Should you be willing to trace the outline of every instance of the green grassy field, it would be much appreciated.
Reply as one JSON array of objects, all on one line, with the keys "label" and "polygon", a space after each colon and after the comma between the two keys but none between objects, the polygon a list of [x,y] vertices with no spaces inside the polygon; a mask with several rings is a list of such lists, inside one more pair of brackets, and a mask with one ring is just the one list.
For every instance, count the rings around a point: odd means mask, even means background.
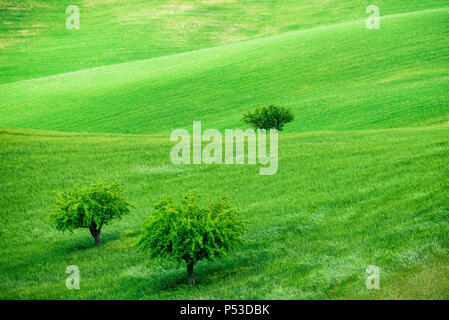
[{"label": "green grassy field", "polygon": [[[203,121],[204,126],[221,129],[239,126],[242,113],[249,108],[266,103],[287,104],[297,115],[297,121],[287,129],[290,133],[328,129],[336,130],[389,128],[419,125],[426,122],[449,122],[447,99],[449,72],[447,27],[449,23],[449,8],[408,14],[386,17],[378,33],[366,29],[364,20],[304,31],[295,31],[276,36],[252,40],[210,49],[86,70],[72,73],[0,85],[2,123],[6,126],[65,131],[132,133],[169,133],[175,128],[190,126],[193,119]],[[434,47],[428,52],[429,42]]]},{"label": "green grassy field", "polygon": [[[378,1],[382,16],[380,30],[366,30],[364,18],[369,1],[242,1],[81,1],[81,30],[65,30],[65,8],[69,1],[0,1],[0,299],[449,299],[449,6],[446,1]],[[191,190],[229,197],[248,222],[245,244],[227,258],[210,263],[201,261],[196,269],[197,286],[187,286],[185,267],[154,261],[132,247],[138,237],[143,220],[151,213],[151,204],[165,195]],[[259,165],[173,165],[170,161],[170,132],[177,128],[191,129],[193,120],[201,120],[204,128],[243,128],[240,118],[247,109],[270,103],[283,104],[293,110],[296,120],[279,135],[279,170],[274,176],[259,176]],[[96,249],[87,229],[60,234],[45,219],[57,192],[100,181],[124,183],[127,198],[135,207],[129,215],[102,230],[103,246]],[[81,269],[81,290],[66,290],[66,266],[76,264]],[[381,267],[381,290],[367,290],[365,269],[369,264]]]},{"label": "green grassy field", "polygon": [[[258,176],[258,166],[173,166],[167,156],[171,148],[164,138],[151,136],[42,133],[30,131],[2,130],[1,146],[3,163],[3,180],[1,230],[3,241],[1,258],[2,272],[2,295],[11,298],[131,298],[137,299],[172,298],[196,299],[213,298],[277,298],[281,299],[378,297],[449,298],[447,270],[449,217],[447,201],[448,147],[448,128],[434,128],[344,132],[323,132],[281,135],[279,171],[275,176]],[[150,211],[150,204],[165,194],[174,194],[191,188],[214,195],[224,194],[232,200],[248,221],[247,244],[227,259],[211,263],[200,262],[197,270],[198,286],[194,288],[185,285],[185,268],[171,265],[162,266],[129,247],[136,241],[141,224]],[[92,239],[86,230],[63,234],[55,232],[44,219],[55,192],[99,180],[108,181],[119,180],[127,186],[126,193],[136,209],[123,220],[103,229],[104,248],[92,248]],[[436,294],[430,294],[425,290],[412,294],[401,283],[407,283],[415,272],[423,272],[436,263],[442,264],[436,283],[430,287]],[[364,288],[365,268],[371,264],[382,266],[382,291],[373,293]],[[82,289],[75,292],[65,289],[65,266],[77,264],[82,272]]]},{"label": "green grassy field", "polygon": [[[0,0],[0,48],[5,53],[0,56],[0,83],[22,80],[112,64],[169,55],[282,33],[294,30],[302,30],[367,18],[364,9],[373,2],[366,0],[328,0],[324,1],[304,0],[247,0],[243,1],[231,0],[131,0]],[[449,6],[444,0],[410,0],[405,3],[399,1],[377,0],[376,5],[382,8],[382,14],[387,15],[439,8]],[[65,7],[75,4],[79,6],[81,14],[81,28],[76,32],[65,29]]]}]

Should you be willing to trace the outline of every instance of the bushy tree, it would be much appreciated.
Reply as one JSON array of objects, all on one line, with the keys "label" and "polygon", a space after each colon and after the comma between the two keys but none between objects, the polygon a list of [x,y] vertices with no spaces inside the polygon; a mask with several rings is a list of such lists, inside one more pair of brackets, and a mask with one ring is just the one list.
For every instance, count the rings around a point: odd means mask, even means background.
[{"label": "bushy tree", "polygon": [[137,244],[140,248],[148,253],[153,257],[163,258],[186,263],[189,284],[194,285],[194,264],[201,259],[206,259],[210,260],[227,255],[229,251],[242,241],[240,236],[244,228],[244,222],[240,218],[239,213],[227,202],[221,198],[214,200],[208,199],[206,206],[201,205],[198,196],[194,192],[181,195],[180,205],[170,198],[166,198],[155,205],[153,214],[148,217],[144,223],[143,232]]},{"label": "bushy tree", "polygon": [[63,231],[67,230],[72,231],[78,228],[88,228],[97,246],[100,246],[100,233],[103,226],[115,219],[119,219],[123,215],[128,213],[131,205],[122,196],[122,186],[117,183],[106,185],[99,183],[83,189],[76,188],[72,191],[65,193],[58,193],[56,203],[52,206],[53,210],[48,218],[55,225],[56,229]]},{"label": "bushy tree", "polygon": [[263,129],[268,131],[274,129],[282,131],[285,125],[290,122],[294,120],[294,116],[291,111],[284,107],[280,107],[275,105],[270,105],[263,107],[258,107],[253,111],[249,111],[245,113],[242,119],[243,122],[250,125],[255,129]]}]

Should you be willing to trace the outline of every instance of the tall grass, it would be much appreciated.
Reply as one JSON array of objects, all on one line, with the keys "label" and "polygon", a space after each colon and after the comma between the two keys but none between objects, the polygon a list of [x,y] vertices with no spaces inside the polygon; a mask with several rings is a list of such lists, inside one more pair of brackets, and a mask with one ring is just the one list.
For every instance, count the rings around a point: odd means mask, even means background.
[{"label": "tall grass", "polygon": [[[419,298],[426,297],[429,288],[419,281],[413,286],[419,274],[426,274],[433,288],[432,298],[448,298],[446,277],[439,278],[444,272],[442,268],[449,255],[449,214],[447,172],[449,138],[447,126],[430,128],[343,132],[324,132],[282,135],[279,142],[279,170],[276,175],[260,177],[257,166],[195,165],[172,165],[169,159],[170,145],[167,137],[157,136],[66,134],[3,129],[0,138],[2,180],[0,230],[2,247],[0,260],[1,270],[0,292],[3,298],[137,299],[184,298],[248,299],[355,298]],[[247,243],[228,258],[211,263],[200,262],[197,269],[198,287],[185,286],[185,267],[153,261],[132,248],[140,231],[142,221],[151,213],[151,204],[165,194],[176,194],[193,188],[203,194],[226,195],[248,220]],[[56,231],[45,219],[55,191],[71,189],[73,185],[86,185],[100,180],[106,182],[119,181],[125,184],[127,197],[136,208],[120,221],[103,229],[103,248],[95,248],[86,229],[64,234]],[[373,293],[365,289],[365,269],[369,264],[381,267],[381,290]],[[79,265],[81,272],[81,289],[72,291],[65,289],[65,267],[72,264]]]}]

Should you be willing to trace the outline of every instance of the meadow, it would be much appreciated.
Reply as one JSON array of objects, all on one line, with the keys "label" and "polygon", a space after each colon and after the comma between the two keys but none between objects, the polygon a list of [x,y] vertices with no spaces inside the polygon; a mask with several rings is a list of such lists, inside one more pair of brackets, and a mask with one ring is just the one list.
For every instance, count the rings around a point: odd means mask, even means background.
[{"label": "meadow", "polygon": [[[64,10],[69,1],[0,1],[0,299],[449,299],[449,25],[449,7],[445,1],[376,1],[382,15],[380,30],[368,30],[365,25],[367,1],[219,1],[81,1],[81,30],[66,30]],[[227,258],[211,262],[201,261],[196,268],[197,286],[187,286],[184,266],[153,260],[133,248],[152,205],[164,195],[192,191],[229,198],[247,222],[246,242]],[[288,106],[297,117],[279,136],[279,170],[274,176],[259,176],[259,165],[173,165],[170,161],[170,132],[177,128],[191,129],[193,120],[202,120],[203,129],[245,128],[240,118],[247,109],[272,103]],[[129,215],[102,230],[103,247],[95,247],[87,230],[59,233],[45,220],[57,192],[98,182],[123,182],[127,199],[135,206]],[[367,291],[365,268],[371,264],[381,267],[381,289]],[[67,265],[78,265],[81,271],[81,290],[66,290]]]}]

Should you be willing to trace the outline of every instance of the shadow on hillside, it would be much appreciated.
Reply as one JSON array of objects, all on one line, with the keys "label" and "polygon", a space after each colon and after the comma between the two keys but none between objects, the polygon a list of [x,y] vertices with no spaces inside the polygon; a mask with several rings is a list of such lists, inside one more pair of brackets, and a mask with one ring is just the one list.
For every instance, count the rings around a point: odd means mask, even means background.
[{"label": "shadow on hillside", "polygon": [[230,257],[210,262],[203,260],[199,262],[195,266],[195,277],[196,285],[192,287],[188,283],[186,266],[167,263],[160,265],[154,265],[155,261],[149,261],[154,264],[147,267],[139,266],[147,270],[137,275],[123,274],[115,283],[121,291],[126,290],[127,296],[137,299],[159,299],[172,298],[174,293],[178,293],[176,298],[181,298],[188,299],[190,293],[199,290],[205,286],[211,285],[223,287],[230,285],[226,282],[231,278],[240,278],[244,279],[253,274],[260,274],[266,262],[273,258],[271,254],[265,250],[256,251],[252,250],[247,251],[243,248],[238,252],[233,253]]},{"label": "shadow on hillside", "polygon": [[112,244],[118,241],[123,241],[129,238],[133,238],[137,236],[139,232],[135,230],[125,231],[107,231],[101,233],[101,247],[96,247],[93,237],[91,237],[88,230],[85,231],[87,232],[86,236],[77,239],[77,242],[73,239],[68,239],[60,242],[60,248],[68,254],[74,253],[77,251],[85,250],[95,248],[101,249],[106,248],[111,248]]},{"label": "shadow on hillside", "polygon": [[[6,269],[10,268],[12,270],[22,267],[33,266],[37,260],[41,264],[56,263],[63,258],[69,258],[74,254],[90,252],[88,250],[98,250],[114,248],[131,248],[131,243],[138,235],[140,231],[130,230],[124,232],[116,231],[111,231],[105,232],[102,236],[102,245],[99,249],[95,244],[87,229],[84,236],[76,236],[60,240],[54,240],[43,245],[44,242],[33,242],[22,246],[20,251],[14,251],[14,258],[9,260],[10,264],[2,266]],[[115,243],[123,244],[120,246],[110,246]],[[98,251],[91,251],[93,253]]]}]

